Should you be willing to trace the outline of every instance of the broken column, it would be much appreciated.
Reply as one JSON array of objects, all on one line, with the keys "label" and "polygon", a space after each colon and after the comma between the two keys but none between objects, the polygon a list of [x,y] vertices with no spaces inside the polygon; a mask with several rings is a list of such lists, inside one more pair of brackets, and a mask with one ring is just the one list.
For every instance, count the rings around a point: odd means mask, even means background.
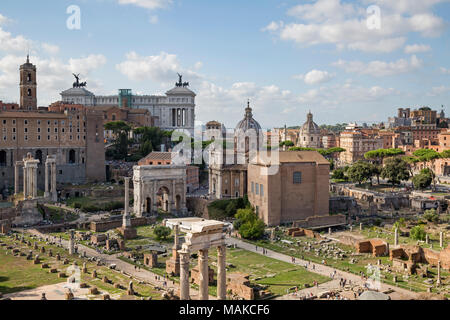
[{"label": "broken column", "polygon": [[437,280],[436,285],[439,286],[441,285],[441,279],[440,272],[441,266],[441,262],[442,261],[438,260],[437,271]]},{"label": "broken column", "polygon": [[429,244],[429,236],[427,233],[426,236],[425,243],[428,244]]},{"label": "broken column", "polygon": [[440,235],[440,247],[443,248],[443,233],[441,230]]},{"label": "broken column", "polygon": [[56,159],[57,158],[53,157],[53,161],[51,163],[51,188],[50,193],[51,191],[51,197],[53,202],[57,202],[58,201],[57,188],[57,182],[56,163]]},{"label": "broken column", "polygon": [[69,247],[69,254],[71,255],[75,254],[74,236],[74,230],[70,230]]},{"label": "broken column", "polygon": [[124,178],[125,192],[125,201],[124,205],[125,209],[124,210],[122,227],[120,229],[123,236],[125,240],[129,239],[133,239],[137,237],[137,233],[136,229],[133,228],[131,222],[131,216],[129,212],[129,186],[130,180],[129,176]]},{"label": "broken column", "polygon": [[360,223],[360,231],[364,230],[363,229],[363,225],[364,224]]},{"label": "broken column", "polygon": [[131,218],[129,214],[129,185],[130,179],[129,177],[125,177],[124,179],[125,191],[125,200],[124,207],[125,205],[123,220],[123,228],[127,228],[131,227]]},{"label": "broken column", "polygon": [[189,290],[190,292],[189,275],[189,259],[190,255],[189,251],[185,250],[181,250],[179,251],[180,257],[180,300],[190,300],[190,295]]},{"label": "broken column", "polygon": [[394,246],[398,246],[399,242],[398,244],[399,237],[398,228],[395,228],[394,242]]},{"label": "broken column", "polygon": [[218,300],[226,300],[226,246],[220,246],[219,245],[218,250],[217,275],[217,296]]},{"label": "broken column", "polygon": [[175,276],[178,276],[180,273],[180,257],[178,251],[180,249],[179,232],[179,225],[177,224],[173,226],[174,236],[174,244],[172,248],[172,255],[171,259],[166,261],[166,272]]},{"label": "broken column", "polygon": [[50,197],[49,186],[49,169],[50,163],[49,165],[48,156],[47,159],[45,163],[45,187],[44,196],[45,198],[49,198]]},{"label": "broken column", "polygon": [[209,280],[208,259],[208,251],[209,250],[205,249],[203,250],[199,250],[198,257],[199,280],[200,284],[199,285],[199,300],[208,300],[209,298],[209,294],[208,290]]}]

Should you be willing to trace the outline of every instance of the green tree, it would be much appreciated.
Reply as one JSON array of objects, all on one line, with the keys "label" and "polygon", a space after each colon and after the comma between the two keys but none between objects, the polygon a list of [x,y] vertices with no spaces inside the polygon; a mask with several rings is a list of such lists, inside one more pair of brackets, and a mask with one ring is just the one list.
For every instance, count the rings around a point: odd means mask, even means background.
[{"label": "green tree", "polygon": [[401,181],[405,181],[409,180],[410,176],[407,163],[400,158],[389,158],[385,161],[385,165],[381,172],[381,177],[384,179],[388,179],[388,182],[392,184],[393,186],[401,183]]},{"label": "green tree", "polygon": [[167,227],[163,226],[160,225],[160,226],[155,227],[154,231],[153,231],[155,236],[157,240],[165,240],[169,237],[171,233],[171,229]]},{"label": "green tree", "polygon": [[333,171],[332,176],[331,178],[337,180],[344,180],[348,179],[345,175],[345,170],[342,168],[338,168]]},{"label": "green tree", "polygon": [[373,166],[369,163],[363,161],[359,161],[350,166],[347,171],[347,175],[352,182],[357,182],[361,185],[364,182],[372,178],[373,174]]},{"label": "green tree", "polygon": [[423,216],[427,221],[432,222],[438,222],[439,220],[439,216],[436,211],[435,209],[430,209],[425,211]]},{"label": "green tree", "polygon": [[423,225],[417,225],[410,230],[410,238],[414,240],[425,240],[426,236],[426,233]]},{"label": "green tree", "polygon": [[245,239],[253,240],[261,238],[264,234],[265,226],[264,222],[256,216],[253,209],[247,208],[245,209],[239,209],[235,217],[236,219],[234,226],[239,232],[241,236]]},{"label": "green tree", "polygon": [[130,130],[131,132],[131,127],[127,123],[123,121],[117,121],[113,122],[105,123],[105,130],[112,131],[115,137],[114,144],[113,142],[114,147],[114,151],[113,155],[115,159],[124,159],[127,157],[128,153],[129,140],[128,137]]},{"label": "green tree", "polygon": [[441,156],[437,151],[429,149],[419,149],[414,152],[413,155],[418,158],[419,162],[423,163],[432,173],[432,177],[433,189],[434,191],[436,188],[436,184],[435,175],[433,170],[435,162],[435,160],[441,158]]},{"label": "green tree", "polygon": [[412,181],[415,189],[418,189],[423,190],[429,187],[431,184],[433,180],[433,173],[428,168],[421,170],[421,172],[413,177]]}]

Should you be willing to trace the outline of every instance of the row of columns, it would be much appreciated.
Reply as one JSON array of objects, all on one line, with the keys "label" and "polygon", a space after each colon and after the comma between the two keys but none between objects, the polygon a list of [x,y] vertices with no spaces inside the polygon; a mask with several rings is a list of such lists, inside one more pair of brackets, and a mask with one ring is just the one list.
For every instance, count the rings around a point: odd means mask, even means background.
[{"label": "row of columns", "polygon": [[[16,196],[20,193],[20,168],[23,167],[23,189],[24,199],[35,199],[38,195],[38,187],[37,174],[38,166],[40,161],[32,157],[31,153],[28,153],[26,158],[21,161],[17,161],[15,164],[15,179],[14,184]],[[57,202],[56,177],[56,158],[53,156],[48,156],[45,165],[45,197],[47,198],[51,197],[51,201]],[[51,186],[49,191],[49,177]]]},{"label": "row of columns", "polygon": [[23,159],[23,161],[17,161],[15,165],[15,193],[16,195],[20,193],[19,182],[19,168],[23,166],[23,189],[24,199],[29,199],[29,198],[33,199],[37,198],[37,172],[39,161],[34,159],[30,153],[28,153],[26,158]]},{"label": "row of columns", "polygon": [[[180,256],[180,300],[190,300],[189,265],[190,267],[190,250],[184,248],[178,252]],[[199,281],[200,281],[199,290],[199,300],[209,300],[209,294],[208,287],[209,283],[208,260],[208,249],[199,250],[198,257]],[[218,260],[217,265],[218,269],[217,274],[217,296],[218,300],[226,300],[226,249],[225,245],[222,245],[217,248],[218,252]]]}]

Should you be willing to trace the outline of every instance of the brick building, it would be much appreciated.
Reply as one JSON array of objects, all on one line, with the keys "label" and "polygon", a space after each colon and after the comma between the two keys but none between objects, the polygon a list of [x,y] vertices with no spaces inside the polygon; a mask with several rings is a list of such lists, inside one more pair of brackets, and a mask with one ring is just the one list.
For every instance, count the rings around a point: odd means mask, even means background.
[{"label": "brick building", "polygon": [[340,133],[340,147],[345,149],[345,152],[340,153],[340,159],[341,163],[347,164],[351,164],[359,160],[364,160],[364,154],[369,151],[383,148],[383,138],[378,137],[378,132],[375,130],[366,130],[355,128],[353,129],[348,129]]},{"label": "brick building", "polygon": [[329,179],[330,163],[316,151],[284,151],[279,153],[279,169],[277,173],[272,175],[265,174],[268,164],[259,154],[248,166],[248,198],[260,218],[270,227],[318,216],[329,216]]},{"label": "brick building", "polygon": [[62,112],[37,111],[36,67],[31,64],[27,57],[27,62],[20,67],[21,81],[20,88],[21,104],[18,110],[14,109],[9,111],[0,110],[0,175],[1,179],[0,188],[10,187],[14,185],[14,169],[16,161],[20,161],[29,153],[41,162],[38,168],[38,187],[44,189],[44,165],[47,155],[56,155],[57,163],[57,183],[83,183],[105,180],[105,161],[102,114],[92,110],[69,110]]}]

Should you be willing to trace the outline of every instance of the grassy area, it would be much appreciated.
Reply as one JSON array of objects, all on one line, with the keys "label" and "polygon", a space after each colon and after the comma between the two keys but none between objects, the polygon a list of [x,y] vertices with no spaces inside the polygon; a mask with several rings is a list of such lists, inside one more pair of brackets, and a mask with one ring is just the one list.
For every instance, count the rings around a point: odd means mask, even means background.
[{"label": "grassy area", "polygon": [[49,220],[53,222],[54,223],[58,223],[69,222],[77,220],[80,216],[68,210],[65,210],[59,207],[47,205],[47,213],[50,215],[47,220]]},{"label": "grassy area", "polygon": [[[393,266],[388,257],[374,257],[370,254],[360,254],[352,257],[352,253],[356,253],[355,248],[338,243],[335,245],[348,253],[343,259],[327,258],[322,255],[303,250],[303,246],[305,246],[306,242],[313,243],[313,248],[319,248],[316,240],[309,238],[302,237],[298,238],[293,238],[285,236],[281,231],[277,235],[283,239],[292,241],[295,244],[291,245],[279,242],[259,241],[246,241],[256,245],[281,253],[299,258],[321,264],[324,259],[327,265],[337,269],[353,273],[359,275],[361,272],[367,276],[367,264],[376,265],[379,258],[384,266]],[[425,292],[430,285],[424,282],[426,279],[415,275],[409,276],[409,281],[403,280],[403,274],[381,270],[381,281],[385,283],[397,286],[409,290],[419,292]],[[382,238],[372,229],[366,228],[361,232],[368,238]],[[441,275],[443,279],[449,278],[450,273],[441,269]],[[436,268],[428,266],[429,272],[433,275],[437,274]],[[393,243],[393,239],[387,234],[387,241]],[[393,278],[396,274],[398,281],[394,285]],[[354,263],[350,263],[350,259],[355,259]],[[358,233],[359,231],[353,232]]]},{"label": "grassy area", "polygon": [[[41,269],[41,265],[35,265],[24,257],[14,256],[4,247],[0,247],[0,291],[4,294],[13,293],[48,285],[60,283],[67,280],[57,278],[57,274],[50,273],[48,269]],[[65,271],[74,261],[81,267],[85,262],[88,269],[88,274],[82,274],[82,282],[86,283],[90,286],[98,287],[100,291],[105,291],[116,298],[127,297],[126,290],[116,289],[113,284],[103,283],[101,279],[105,276],[114,283],[118,283],[127,288],[130,279],[119,272],[110,269],[105,266],[99,266],[77,256],[69,256],[67,250],[53,246],[48,245],[40,241],[36,241],[25,234],[25,241],[30,240],[32,243],[37,242],[39,247],[45,246],[47,253],[50,248],[53,253],[53,257],[49,257],[48,254],[39,254],[41,262],[49,264],[52,268],[56,268],[60,271]],[[144,298],[160,299],[161,295],[152,286],[137,283],[133,283],[138,295],[131,298],[137,299]],[[31,248],[8,237],[0,237],[0,241],[10,245],[14,244],[18,245],[22,252],[28,252]],[[63,261],[66,257],[70,261],[70,265],[63,265]],[[91,273],[95,269],[97,273],[97,278],[93,279]],[[55,255],[59,253],[61,256],[61,261],[56,261]]]}]

